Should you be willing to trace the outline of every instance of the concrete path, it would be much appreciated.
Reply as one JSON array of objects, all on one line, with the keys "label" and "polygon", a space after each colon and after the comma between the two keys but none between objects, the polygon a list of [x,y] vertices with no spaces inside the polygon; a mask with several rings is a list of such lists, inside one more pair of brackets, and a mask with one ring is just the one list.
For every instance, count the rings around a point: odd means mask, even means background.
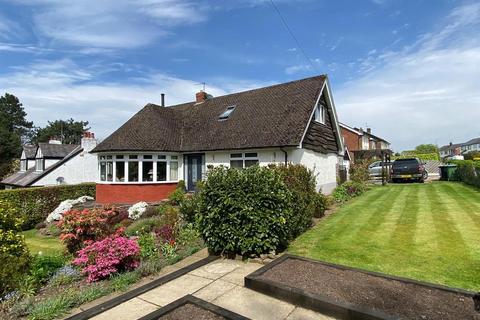
[{"label": "concrete path", "polygon": [[[244,287],[244,277],[261,267],[262,264],[223,259],[212,262],[185,275],[136,297],[93,318],[99,320],[127,320],[136,319],[147,314],[180,298],[187,294],[192,294],[197,297],[252,319],[286,319],[290,320],[299,319],[315,319],[324,320],[332,318],[296,306],[256,292]],[[185,266],[189,261],[181,261]]]}]

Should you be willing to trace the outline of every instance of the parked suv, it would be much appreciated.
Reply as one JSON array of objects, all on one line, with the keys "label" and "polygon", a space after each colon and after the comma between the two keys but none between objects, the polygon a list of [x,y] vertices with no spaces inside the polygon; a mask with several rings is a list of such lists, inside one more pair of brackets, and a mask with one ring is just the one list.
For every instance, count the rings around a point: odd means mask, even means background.
[{"label": "parked suv", "polygon": [[417,158],[407,158],[403,159],[398,159],[393,162],[391,172],[391,178],[393,183],[398,182],[404,180],[417,181],[423,183],[427,179],[428,175],[423,163]]}]

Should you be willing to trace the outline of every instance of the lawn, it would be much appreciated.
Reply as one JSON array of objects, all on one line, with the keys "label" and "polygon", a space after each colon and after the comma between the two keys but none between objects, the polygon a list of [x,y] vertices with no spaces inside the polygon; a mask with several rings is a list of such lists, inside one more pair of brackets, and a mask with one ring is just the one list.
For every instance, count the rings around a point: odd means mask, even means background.
[{"label": "lawn", "polygon": [[376,187],[361,196],[342,206],[334,213],[294,241],[288,249],[290,253],[326,261],[399,276],[473,290],[480,291],[480,190],[459,183],[449,182],[434,182],[423,184],[399,184]]},{"label": "lawn", "polygon": [[46,236],[41,235],[35,228],[31,230],[25,231],[21,234],[23,234],[29,250],[32,255],[34,255],[40,252],[47,255],[54,254],[59,254],[63,253],[64,248],[60,241],[58,237]]}]

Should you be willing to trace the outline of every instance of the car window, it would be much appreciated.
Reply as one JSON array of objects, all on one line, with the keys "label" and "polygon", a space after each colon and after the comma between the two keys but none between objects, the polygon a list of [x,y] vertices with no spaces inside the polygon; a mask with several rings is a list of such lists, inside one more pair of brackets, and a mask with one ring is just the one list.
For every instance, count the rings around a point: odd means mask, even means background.
[{"label": "car window", "polygon": [[417,165],[419,164],[418,160],[414,159],[399,159],[394,161],[393,166],[412,166]]},{"label": "car window", "polygon": [[369,167],[371,168],[376,167],[381,163],[379,161],[372,163]]}]

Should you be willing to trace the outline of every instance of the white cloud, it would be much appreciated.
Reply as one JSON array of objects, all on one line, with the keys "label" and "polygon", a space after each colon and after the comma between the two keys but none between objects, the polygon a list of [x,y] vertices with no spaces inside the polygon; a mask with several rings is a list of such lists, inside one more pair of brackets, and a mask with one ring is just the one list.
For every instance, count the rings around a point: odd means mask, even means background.
[{"label": "white cloud", "polygon": [[[194,100],[194,94],[202,87],[197,81],[179,78],[158,72],[148,72],[144,77],[127,79],[128,83],[109,81],[98,83],[96,80],[99,75],[116,67],[123,69],[128,67],[121,65],[115,65],[103,66],[93,65],[87,68],[81,68],[69,59],[51,62],[41,61],[22,67],[15,68],[12,73],[0,75],[0,86],[4,91],[16,95],[24,105],[29,119],[34,121],[36,125],[45,125],[50,120],[71,118],[90,121],[93,130],[99,137],[104,138],[110,134],[148,103],[160,103],[160,93],[166,93],[166,104],[171,105]],[[252,81],[227,78],[215,78],[207,82],[207,92],[215,96],[223,95],[232,92],[241,91],[269,84]]]},{"label": "white cloud", "polygon": [[[345,84],[335,92],[340,118],[348,124],[357,125],[367,122],[372,125],[375,132],[393,142],[396,149],[407,149],[421,143],[432,143],[445,144],[449,142],[466,140],[480,135],[478,123],[480,116],[480,92],[477,87],[480,76],[480,42],[476,36],[480,22],[480,4],[457,7],[447,18],[445,27],[421,37],[417,43],[399,52],[391,52],[377,57],[382,63],[354,80]],[[364,63],[366,68],[370,68],[374,63],[371,55]]]},{"label": "white cloud", "polygon": [[33,26],[36,33],[45,38],[50,42],[92,48],[133,48],[147,45],[158,39],[167,35],[170,27],[180,24],[193,24],[206,20],[206,8],[199,3],[183,0],[176,1],[170,0],[143,0],[139,1],[119,0],[85,0],[71,1],[49,0],[23,0],[21,4],[33,7]]}]

